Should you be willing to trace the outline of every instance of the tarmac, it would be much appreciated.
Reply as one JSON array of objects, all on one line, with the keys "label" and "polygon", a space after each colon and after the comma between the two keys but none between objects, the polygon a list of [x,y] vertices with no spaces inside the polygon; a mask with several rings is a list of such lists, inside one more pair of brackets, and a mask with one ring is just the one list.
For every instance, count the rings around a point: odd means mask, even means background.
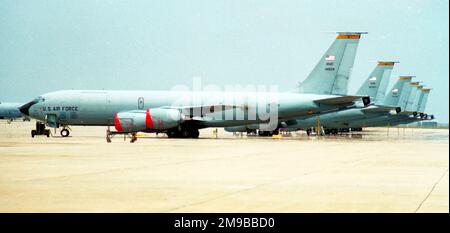
[{"label": "tarmac", "polygon": [[219,129],[218,135],[212,133],[213,129],[201,130],[199,139],[169,139],[162,135],[149,134],[141,135],[134,144],[120,136],[114,137],[112,143],[106,143],[105,136],[106,127],[71,127],[71,137],[61,138],[58,132],[50,138],[43,136],[31,138],[30,131],[34,126],[34,122],[15,121],[10,124],[0,120],[0,212],[238,212],[423,212],[449,212],[449,129],[421,129],[369,128],[360,133],[323,137],[308,137],[304,132],[294,133],[278,138],[266,138],[247,136],[237,136]]}]

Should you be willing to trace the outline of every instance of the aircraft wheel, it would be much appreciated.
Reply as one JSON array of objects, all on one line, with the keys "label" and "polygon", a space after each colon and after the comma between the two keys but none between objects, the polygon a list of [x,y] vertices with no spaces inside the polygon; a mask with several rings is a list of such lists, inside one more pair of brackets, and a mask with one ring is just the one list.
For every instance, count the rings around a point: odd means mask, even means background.
[{"label": "aircraft wheel", "polygon": [[264,137],[271,136],[271,132],[267,131],[260,131],[258,132],[259,136]]},{"label": "aircraft wheel", "polygon": [[48,137],[50,137],[50,130],[45,130],[44,134]]},{"label": "aircraft wheel", "polygon": [[191,133],[191,137],[194,138],[199,138],[199,130],[197,129],[193,129]]},{"label": "aircraft wheel", "polygon": [[36,130],[31,130],[31,134],[32,138],[34,138],[36,134]]},{"label": "aircraft wheel", "polygon": [[181,132],[181,137],[183,138],[187,138],[191,137],[191,131],[187,129],[182,129]]},{"label": "aircraft wheel", "polygon": [[274,135],[279,135],[280,134],[279,129],[277,129],[271,132],[271,136]]},{"label": "aircraft wheel", "polygon": [[175,138],[177,133],[175,132],[177,131],[172,130],[168,130],[170,131],[166,131],[168,132],[166,133],[169,139],[170,138]]},{"label": "aircraft wheel", "polygon": [[62,137],[68,137],[70,133],[68,129],[63,129],[63,131],[62,129],[60,133]]}]

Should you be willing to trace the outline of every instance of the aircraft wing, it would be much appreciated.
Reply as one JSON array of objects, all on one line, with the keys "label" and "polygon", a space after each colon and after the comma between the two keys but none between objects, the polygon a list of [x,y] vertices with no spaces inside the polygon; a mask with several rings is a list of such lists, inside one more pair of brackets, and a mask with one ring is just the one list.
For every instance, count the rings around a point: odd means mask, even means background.
[{"label": "aircraft wing", "polygon": [[366,96],[354,96],[348,95],[350,96],[341,96],[328,98],[316,100],[314,102],[321,104],[330,105],[336,105],[340,106],[344,105],[352,105],[355,100],[362,99],[365,106],[368,106],[366,105],[370,104],[370,97]]},{"label": "aircraft wing", "polygon": [[402,115],[411,115],[416,116],[417,114],[417,112],[407,111],[403,111],[399,113]]},{"label": "aircraft wing", "polygon": [[174,106],[160,107],[162,108],[166,108],[177,109],[181,110],[184,115],[192,117],[201,117],[205,115],[210,114],[215,112],[219,112],[227,110],[234,109],[232,108],[248,109],[248,106],[244,105],[240,105],[220,104],[210,104],[212,105],[207,105],[187,106]]},{"label": "aircraft wing", "polygon": [[397,114],[398,113],[402,110],[400,109],[402,108],[393,106],[388,106],[374,105],[374,108],[372,108],[360,109],[364,112],[369,113],[377,113],[388,112],[392,110],[396,110]]}]

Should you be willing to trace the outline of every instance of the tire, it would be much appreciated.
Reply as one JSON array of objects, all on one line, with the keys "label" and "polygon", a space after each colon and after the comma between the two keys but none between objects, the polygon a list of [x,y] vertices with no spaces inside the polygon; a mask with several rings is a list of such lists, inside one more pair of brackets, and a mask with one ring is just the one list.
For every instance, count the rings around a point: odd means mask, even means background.
[{"label": "tire", "polygon": [[175,133],[173,132],[175,131],[167,131],[166,133],[169,139],[170,138],[174,138]]},{"label": "tire", "polygon": [[70,135],[70,131],[68,129],[64,129],[60,131],[61,136],[64,137],[68,137]]},{"label": "tire", "polygon": [[190,138],[191,136],[191,131],[187,129],[182,129],[181,133],[181,137],[184,138]]},{"label": "tire", "polygon": [[259,131],[259,136],[264,137],[272,136],[272,132],[270,131]]},{"label": "tire", "polygon": [[270,132],[270,136],[277,135],[281,134],[280,133],[279,129],[277,129],[275,130]]},{"label": "tire", "polygon": [[193,129],[191,133],[191,137],[194,138],[199,138],[199,133],[198,129]]},{"label": "tire", "polygon": [[31,130],[31,137],[34,138],[36,134],[36,130]]}]

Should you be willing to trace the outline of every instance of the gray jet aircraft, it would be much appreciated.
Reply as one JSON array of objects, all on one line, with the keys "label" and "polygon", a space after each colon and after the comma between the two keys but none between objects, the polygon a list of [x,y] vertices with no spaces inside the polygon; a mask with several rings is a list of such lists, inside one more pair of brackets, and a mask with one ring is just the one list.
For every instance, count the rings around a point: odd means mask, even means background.
[{"label": "gray jet aircraft", "polygon": [[[15,119],[22,118],[23,116],[23,114],[19,111],[19,107],[23,105],[23,103],[16,103],[0,102],[0,119],[7,119],[8,121],[9,122]],[[24,118],[24,120],[27,120],[29,118]]]},{"label": "gray jet aircraft", "polygon": [[[180,138],[196,138],[200,135],[198,129],[209,127],[220,127],[250,124],[266,124],[270,128],[276,129],[279,121],[343,108],[354,105],[356,101],[361,99],[366,106],[370,103],[370,98],[366,96],[343,96],[330,94],[334,86],[341,87],[340,82],[345,82],[348,78],[346,69],[353,63],[353,59],[349,59],[355,52],[362,33],[338,33],[336,40],[321,59],[302,87],[307,93],[317,89],[320,94],[269,92],[217,92],[195,91],[115,91],[93,90],[66,90],[46,93],[19,108],[21,112],[40,121],[50,127],[55,128],[62,127],[61,133],[62,137],[70,135],[67,126],[72,125],[88,125],[107,126],[107,141],[111,143],[111,136],[117,134],[132,134],[131,142],[136,141],[136,133],[140,131],[145,132],[166,133],[169,137]],[[108,126],[114,126],[117,131],[111,131]]]},{"label": "gray jet aircraft", "polygon": [[[308,134],[312,131],[309,129],[318,125],[318,116],[320,119],[320,125],[324,127],[325,134],[333,133],[334,134],[338,132],[338,129],[347,128],[348,122],[375,116],[380,114],[384,114],[394,109],[401,110],[394,106],[381,106],[389,81],[390,75],[395,63],[396,62],[384,61],[380,61],[375,68],[364,82],[356,94],[357,95],[366,95],[373,99],[375,104],[366,107],[354,108],[342,109],[339,111],[335,111],[313,116],[305,116],[285,121],[280,123],[280,127],[288,131],[295,131],[299,129],[306,129]],[[243,132],[254,133],[258,129],[257,125],[249,125],[245,126],[226,127],[225,130],[231,132]],[[272,136],[268,134],[259,130],[259,136]],[[346,87],[341,89],[346,91]]]}]

